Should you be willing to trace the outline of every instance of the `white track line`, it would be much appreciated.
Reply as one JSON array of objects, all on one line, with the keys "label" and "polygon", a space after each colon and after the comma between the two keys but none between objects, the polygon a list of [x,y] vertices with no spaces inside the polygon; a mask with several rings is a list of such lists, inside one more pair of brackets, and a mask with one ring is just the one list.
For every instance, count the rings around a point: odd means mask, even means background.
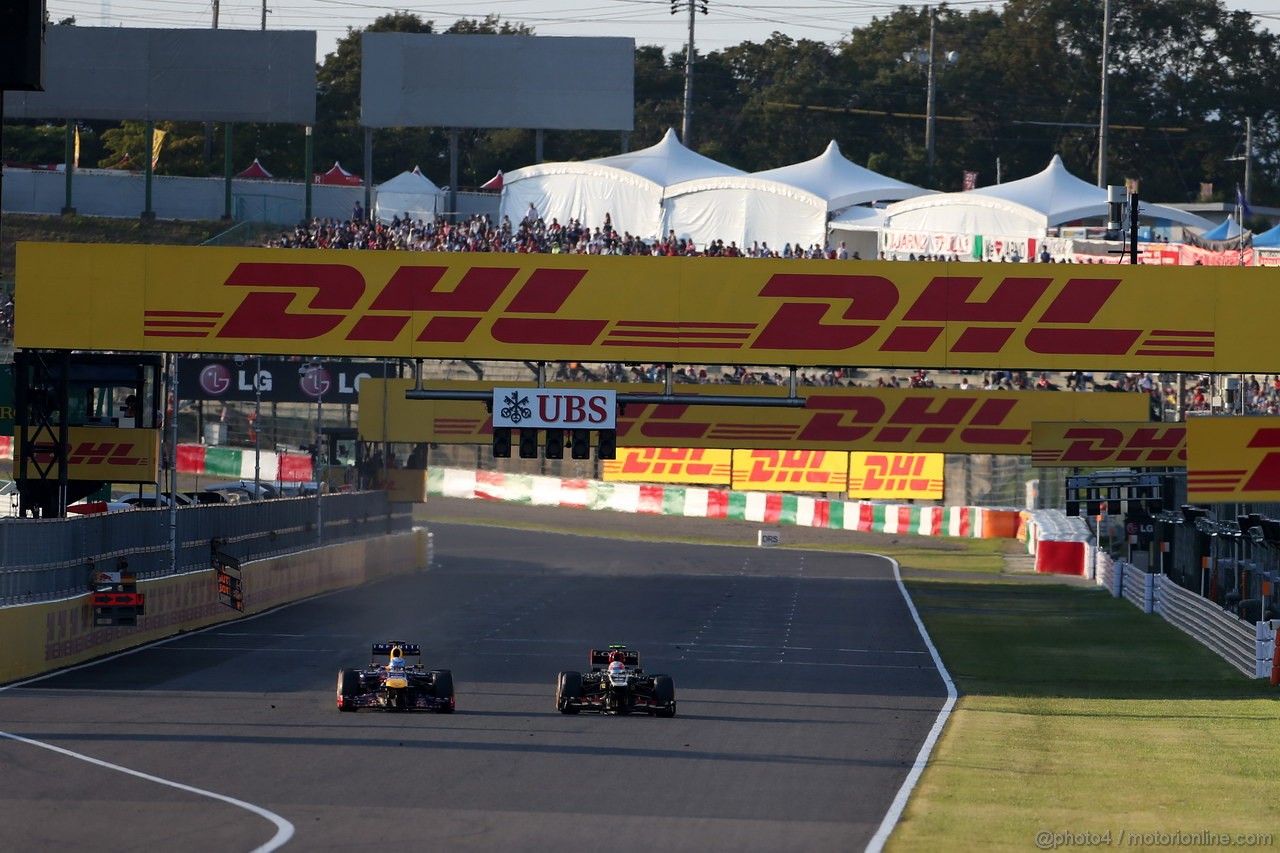
[{"label": "white track line", "polygon": [[[254,849],[251,853],[271,853],[286,844],[295,834],[295,826],[286,819],[262,807],[225,795],[176,782],[108,762],[50,744],[0,730],[0,737],[49,750],[99,766],[156,783],[234,805],[266,819],[276,826],[276,834],[264,844]],[[0,686],[0,694],[5,691],[104,663],[198,634],[210,632],[226,627],[228,623],[218,623],[204,628],[164,638],[104,657],[23,680]],[[331,595],[344,590],[336,590],[286,604],[237,620],[237,625],[274,613],[292,606]]]},{"label": "white track line", "polygon": [[889,557],[883,557],[891,562],[895,580],[920,634],[947,689],[947,698],[936,719],[909,772],[875,834],[865,849],[869,853],[880,853],[900,819],[908,801],[926,766],[957,699],[957,691],[953,681],[939,655],[902,580],[898,562]]},{"label": "white track line", "polygon": [[254,849],[254,853],[269,853],[281,847],[292,838],[296,829],[289,821],[266,809],[239,799],[169,780],[59,747],[54,745],[5,732],[0,732],[1,737],[45,749],[89,763],[148,781],[230,804],[253,813],[276,825],[276,833],[268,842]]}]

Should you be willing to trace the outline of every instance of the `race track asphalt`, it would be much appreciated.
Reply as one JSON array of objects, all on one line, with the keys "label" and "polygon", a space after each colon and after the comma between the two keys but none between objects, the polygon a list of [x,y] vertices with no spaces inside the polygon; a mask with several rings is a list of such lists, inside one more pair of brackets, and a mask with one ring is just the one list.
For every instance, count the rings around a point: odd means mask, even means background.
[{"label": "race track asphalt", "polygon": [[[899,590],[887,559],[795,550],[639,542],[434,521],[435,564],[432,569],[328,595],[0,692],[0,810],[9,849],[233,851],[284,845],[284,850],[530,850],[799,851],[862,849],[875,833],[945,701],[945,688]],[[622,642],[638,649],[645,669],[673,675],[680,709],[676,718],[565,716],[553,710],[557,671],[585,668],[588,648]],[[459,708],[454,715],[337,712],[333,691],[338,669],[368,664],[371,641],[420,642],[428,667],[453,670]]]}]

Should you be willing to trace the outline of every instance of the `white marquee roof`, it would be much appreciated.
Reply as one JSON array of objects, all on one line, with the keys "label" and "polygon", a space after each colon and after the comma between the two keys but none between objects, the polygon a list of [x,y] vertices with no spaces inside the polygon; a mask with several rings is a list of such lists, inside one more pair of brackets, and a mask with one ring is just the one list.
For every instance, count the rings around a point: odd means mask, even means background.
[{"label": "white marquee roof", "polygon": [[[1000,233],[1010,236],[1035,236],[1052,227],[1079,220],[1102,218],[1108,215],[1107,191],[1076,177],[1067,171],[1059,155],[1054,155],[1047,168],[1039,173],[1019,180],[960,193],[943,193],[910,199],[890,205],[886,210],[886,228],[961,233]],[[1161,219],[1198,228],[1212,227],[1212,223],[1186,211],[1154,204],[1142,204],[1141,214],[1150,219]]]},{"label": "white marquee roof", "polygon": [[882,175],[851,162],[842,155],[836,141],[832,140],[822,154],[810,160],[778,168],[753,173],[755,177],[776,181],[806,190],[826,200],[829,211],[836,211],[849,206],[877,201],[888,201],[912,198],[935,192]]},{"label": "white marquee roof", "polygon": [[680,182],[716,176],[743,175],[743,171],[723,164],[699,154],[683,146],[677,137],[674,130],[669,128],[663,138],[655,145],[633,152],[592,160],[586,163],[620,169],[645,178],[662,187],[667,187]]}]

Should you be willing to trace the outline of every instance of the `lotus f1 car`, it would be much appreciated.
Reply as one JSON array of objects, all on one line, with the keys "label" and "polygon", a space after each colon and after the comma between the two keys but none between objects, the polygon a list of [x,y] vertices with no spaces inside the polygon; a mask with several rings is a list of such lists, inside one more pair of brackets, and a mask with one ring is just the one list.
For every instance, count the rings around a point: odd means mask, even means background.
[{"label": "lotus f1 car", "polygon": [[583,711],[611,714],[645,713],[659,717],[673,718],[676,713],[675,691],[671,677],[663,674],[647,674],[639,665],[638,653],[621,645],[612,645],[606,650],[590,650],[590,672],[563,671],[558,674],[556,706],[562,714],[576,714]]},{"label": "lotus f1 car", "polygon": [[[420,645],[396,641],[372,644],[373,662],[365,669],[348,669],[339,671],[337,685],[337,705],[340,711],[353,712],[361,708],[402,711],[413,710],[429,710],[441,713],[453,713],[455,705],[452,675],[449,670],[423,670]],[[406,661],[410,657],[418,658],[412,663]],[[385,655],[385,663],[379,661]]]}]

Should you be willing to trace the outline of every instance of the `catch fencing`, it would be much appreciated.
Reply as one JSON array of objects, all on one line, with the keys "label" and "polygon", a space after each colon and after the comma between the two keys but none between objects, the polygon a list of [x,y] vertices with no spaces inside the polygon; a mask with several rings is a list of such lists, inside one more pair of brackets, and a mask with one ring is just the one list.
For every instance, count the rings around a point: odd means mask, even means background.
[{"label": "catch fencing", "polygon": [[325,545],[404,532],[412,529],[412,504],[391,503],[384,491],[370,491],[230,504],[190,506],[177,509],[141,509],[59,519],[0,519],[0,606],[49,600],[87,592],[92,572],[126,569],[141,580],[209,569],[214,550],[243,561],[263,559]]}]

